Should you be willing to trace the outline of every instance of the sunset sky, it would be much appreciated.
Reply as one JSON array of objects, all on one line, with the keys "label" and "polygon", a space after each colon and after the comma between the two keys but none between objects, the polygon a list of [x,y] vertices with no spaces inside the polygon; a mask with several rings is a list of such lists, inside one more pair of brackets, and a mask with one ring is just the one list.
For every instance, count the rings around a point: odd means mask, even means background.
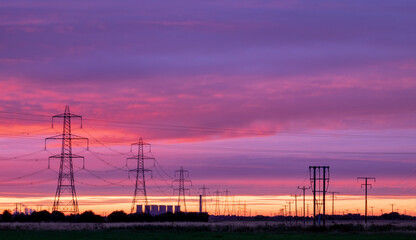
[{"label": "sunset sky", "polygon": [[416,215],[416,46],[416,1],[248,1],[244,0],[176,1],[23,1],[0,1],[0,211],[13,208],[14,203],[23,203],[33,208],[51,206],[56,189],[59,162],[53,161],[48,170],[48,156],[60,153],[60,142],[49,142],[46,151],[44,138],[63,132],[61,122],[51,128],[51,117],[64,111],[67,104],[72,112],[84,116],[82,130],[77,119],[73,123],[73,133],[91,139],[89,152],[81,142],[74,144],[74,153],[85,156],[85,171],[80,160],[75,160],[75,182],[81,211],[91,209],[99,213],[108,213],[119,208],[129,212],[134,186],[134,176],[128,177],[128,170],[135,167],[133,160],[126,165],[126,158],[132,156],[130,145],[140,137],[152,144],[151,153],[157,162],[146,161],[146,166],[153,171],[153,177],[148,176],[148,196],[152,203],[174,203],[176,198],[171,185],[175,171],[182,166],[190,172],[191,188],[188,208],[197,211],[196,196],[204,183],[212,192],[229,190],[236,200],[245,201],[250,209],[260,214],[278,213],[299,191],[297,186],[309,186],[309,165],[330,165],[330,191],[340,192],[336,211],[363,212],[363,191],[356,177],[375,177],[369,203],[377,214],[391,211],[390,204],[395,204],[400,213]]}]

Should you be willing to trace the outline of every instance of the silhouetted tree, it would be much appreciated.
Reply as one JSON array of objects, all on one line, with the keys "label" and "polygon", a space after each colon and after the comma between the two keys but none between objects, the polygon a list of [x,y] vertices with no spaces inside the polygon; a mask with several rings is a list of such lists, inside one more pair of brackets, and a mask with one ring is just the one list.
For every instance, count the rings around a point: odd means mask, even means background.
[{"label": "silhouetted tree", "polygon": [[154,221],[154,217],[149,214],[145,213],[141,214],[134,213],[136,214],[129,214],[128,217],[129,221],[134,222],[150,222]]},{"label": "silhouetted tree", "polygon": [[5,222],[10,222],[12,219],[12,215],[10,211],[8,210],[4,210],[2,216],[2,221]]},{"label": "silhouetted tree", "polygon": [[126,213],[123,211],[114,211],[110,214],[109,214],[107,218],[108,222],[126,222],[128,221],[128,217]]},{"label": "silhouetted tree", "polygon": [[21,214],[13,215],[12,219],[13,221],[22,222],[27,222],[29,217],[24,214],[25,213],[19,213]]},{"label": "silhouetted tree", "polygon": [[93,211],[89,210],[84,212],[80,215],[79,216],[78,221],[81,222],[103,222],[104,220],[102,216],[98,215],[96,215]]},{"label": "silhouetted tree", "polygon": [[51,215],[51,221],[63,221],[65,220],[65,216],[62,212],[58,211],[53,211]]},{"label": "silhouetted tree", "polygon": [[39,212],[36,211],[31,214],[31,220],[35,222],[48,221],[52,220],[51,219],[51,213],[47,212],[49,211],[43,210]]}]

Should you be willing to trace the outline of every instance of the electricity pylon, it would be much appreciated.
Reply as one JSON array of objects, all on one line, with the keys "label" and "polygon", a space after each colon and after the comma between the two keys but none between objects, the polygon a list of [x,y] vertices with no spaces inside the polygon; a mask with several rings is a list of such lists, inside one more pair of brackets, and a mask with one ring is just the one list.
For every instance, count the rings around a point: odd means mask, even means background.
[{"label": "electricity pylon", "polygon": [[215,199],[215,204],[214,215],[219,216],[220,214],[220,196],[221,192],[217,189],[218,190],[214,192],[216,198]]},{"label": "electricity pylon", "polygon": [[224,193],[225,198],[224,207],[224,213],[225,217],[226,215],[230,215],[229,201],[228,200],[229,194],[230,192],[227,188]]},{"label": "electricity pylon", "polygon": [[203,190],[202,191],[201,195],[203,199],[202,198],[201,205],[202,203],[201,209],[203,212],[207,212],[206,202],[207,190],[210,188],[207,188],[204,184],[202,188],[199,188],[199,190]]},{"label": "electricity pylon", "polygon": [[[173,190],[179,192],[178,199],[178,206],[180,206],[181,200],[182,200],[184,207],[186,213],[187,211],[185,197],[185,193],[186,191],[190,191],[190,189],[186,188],[185,187],[185,183],[190,183],[192,187],[192,182],[193,181],[189,180],[189,171],[183,169],[182,165],[180,168],[180,170],[175,170],[175,177],[177,177],[177,173],[179,173],[179,178],[172,181],[173,182],[178,182],[179,186],[179,188]],[[186,177],[185,175],[186,172]]]},{"label": "electricity pylon", "polygon": [[[129,212],[133,213],[136,206],[138,202],[141,202],[146,206],[148,203],[147,195],[146,190],[145,176],[146,172],[152,172],[152,170],[146,169],[145,166],[145,160],[156,160],[152,157],[144,155],[144,146],[149,146],[149,153],[150,151],[150,146],[152,146],[148,143],[144,143],[142,138],[140,137],[138,142],[134,143],[131,144],[131,151],[133,146],[137,145],[138,146],[138,150],[137,155],[133,156],[126,159],[126,166],[128,160],[137,160],[137,167],[134,169],[129,169],[129,175],[130,173],[131,172],[135,172],[136,176],[135,188],[132,202],[131,211]],[[141,201],[138,198],[138,194],[142,192],[142,197]]]},{"label": "electricity pylon", "polygon": [[[55,158],[60,159],[60,164],[58,181],[52,210],[76,214],[79,210],[78,207],[77,196],[75,188],[74,178],[73,163],[72,159],[77,158],[83,158],[83,169],[85,166],[85,161],[84,157],[72,153],[72,140],[87,140],[87,150],[88,148],[89,142],[88,138],[78,136],[71,133],[71,118],[79,118],[81,121],[81,129],[82,127],[82,116],[71,114],[69,106],[66,106],[63,114],[56,115],[52,117],[52,129],[54,126],[54,118],[63,118],[63,133],[52,137],[45,138],[45,150],[47,140],[62,140],[61,154],[53,155],[48,158],[48,168],[50,168],[50,160]],[[69,197],[64,196],[69,194]]]}]

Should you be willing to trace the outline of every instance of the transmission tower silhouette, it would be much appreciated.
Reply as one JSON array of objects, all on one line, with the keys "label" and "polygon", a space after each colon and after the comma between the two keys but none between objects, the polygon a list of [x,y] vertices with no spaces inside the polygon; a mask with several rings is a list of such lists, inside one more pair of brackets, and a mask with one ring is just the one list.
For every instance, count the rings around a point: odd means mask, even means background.
[{"label": "transmission tower silhouette", "polygon": [[236,206],[235,195],[233,195],[232,198],[232,204],[231,215],[236,216],[237,215],[236,210]]},{"label": "transmission tower silhouette", "polygon": [[[131,151],[134,145],[138,145],[138,151],[136,156],[130,157],[126,159],[126,166],[129,159],[130,160],[137,160],[137,165],[135,169],[129,169],[129,174],[134,171],[136,176],[135,188],[132,202],[131,211],[129,212],[133,213],[137,203],[141,202],[144,206],[148,205],[148,202],[146,190],[145,176],[146,172],[151,172],[153,171],[145,168],[145,160],[156,160],[152,157],[144,155],[144,146],[149,146],[149,153],[151,150],[149,143],[144,143],[142,138],[140,137],[138,142],[131,144]],[[143,198],[138,197],[141,192]]]},{"label": "transmission tower silhouette", "polygon": [[175,177],[178,177],[178,172],[179,174],[179,178],[172,181],[173,182],[177,182],[179,186],[179,188],[173,190],[179,192],[178,199],[178,206],[180,206],[182,200],[185,211],[186,213],[187,211],[185,197],[185,193],[186,191],[190,191],[190,189],[186,188],[185,187],[185,183],[190,183],[192,187],[192,182],[193,181],[189,180],[189,171],[183,169],[182,165],[180,168],[180,169],[175,171]]},{"label": "transmission tower silhouette", "polygon": [[71,133],[71,118],[79,118],[81,121],[80,127],[82,128],[82,116],[71,114],[69,106],[66,106],[63,114],[56,115],[52,117],[52,129],[54,126],[54,118],[63,118],[63,133],[55,136],[46,138],[45,141],[45,150],[46,148],[46,144],[48,140],[62,140],[61,154],[50,156],[48,159],[48,168],[50,168],[50,159],[60,159],[60,166],[57,186],[52,211],[59,211],[69,213],[78,213],[79,211],[74,181],[73,160],[75,158],[83,158],[83,168],[85,168],[85,161],[84,157],[72,153],[72,140],[87,140],[87,151],[89,147],[89,142],[88,138],[78,136]]},{"label": "transmission tower silhouette", "polygon": [[216,216],[220,215],[220,196],[221,192],[217,189],[218,190],[214,192],[215,196],[215,202],[214,215],[216,215]]},{"label": "transmission tower silhouette", "polygon": [[201,209],[203,212],[207,212],[206,202],[207,190],[209,190],[209,188],[207,188],[204,184],[203,187],[199,188],[199,190],[203,190],[202,191],[201,195],[203,199],[202,198],[201,205],[202,203]]},{"label": "transmission tower silhouette", "polygon": [[224,193],[225,198],[224,207],[224,215],[230,215],[229,200],[228,198],[229,196],[230,191],[227,188]]}]

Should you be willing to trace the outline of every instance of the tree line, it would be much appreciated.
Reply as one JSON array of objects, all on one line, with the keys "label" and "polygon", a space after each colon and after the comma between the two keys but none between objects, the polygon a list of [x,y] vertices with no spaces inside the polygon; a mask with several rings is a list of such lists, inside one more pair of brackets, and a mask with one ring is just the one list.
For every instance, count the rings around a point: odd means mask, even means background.
[{"label": "tree line", "polygon": [[8,210],[4,210],[3,214],[0,215],[0,221],[5,222],[91,222],[95,223],[108,222],[178,222],[182,221],[191,222],[207,222],[209,215],[206,213],[196,213],[192,212],[188,213],[181,212],[175,213],[167,213],[154,216],[147,214],[128,214],[123,211],[114,211],[107,216],[103,216],[96,214],[91,210],[78,214],[64,215],[64,213],[57,211],[50,212],[46,210],[36,211],[29,215],[21,213],[19,214],[13,214]]}]

